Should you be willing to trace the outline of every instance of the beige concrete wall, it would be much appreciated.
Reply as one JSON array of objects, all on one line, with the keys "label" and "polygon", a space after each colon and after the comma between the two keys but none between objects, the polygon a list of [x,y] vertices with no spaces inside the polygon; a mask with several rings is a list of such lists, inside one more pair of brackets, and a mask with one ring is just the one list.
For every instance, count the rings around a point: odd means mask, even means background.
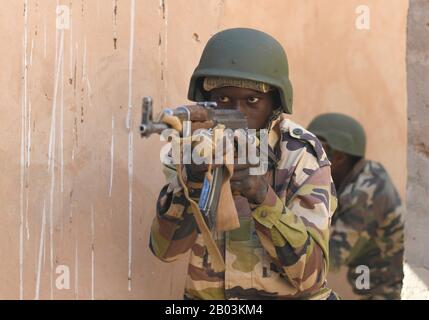
[{"label": "beige concrete wall", "polygon": [[429,227],[428,203],[429,173],[429,116],[428,112],[429,106],[429,41],[429,1],[411,0],[409,9],[407,35],[407,70],[408,92],[408,175],[407,194],[408,200],[406,222],[405,247],[406,261],[404,284],[402,295],[402,299],[429,299],[429,235],[428,231]]},{"label": "beige concrete wall", "polygon": [[[319,112],[341,111],[361,119],[369,135],[368,156],[384,163],[404,196],[406,179],[406,111],[405,36],[407,1],[403,0],[311,0],[264,1],[248,0],[102,0],[77,1],[25,0],[19,1],[3,1],[0,13],[1,66],[0,81],[1,108],[0,125],[0,166],[2,174],[0,185],[1,218],[0,229],[0,298],[87,299],[129,298],[134,299],[180,298],[184,284],[185,260],[169,265],[161,263],[151,256],[147,244],[157,194],[163,183],[159,160],[160,141],[156,136],[142,141],[137,134],[142,95],[152,95],[157,109],[186,102],[188,81],[206,41],[218,30],[235,26],[255,27],[272,34],[285,46],[290,59],[291,75],[295,90],[295,120],[305,125]],[[363,1],[370,9],[370,30],[356,30],[356,9]],[[68,29],[56,29],[56,3],[70,7],[71,21]],[[59,283],[66,275],[62,266],[68,267],[70,283]]]}]

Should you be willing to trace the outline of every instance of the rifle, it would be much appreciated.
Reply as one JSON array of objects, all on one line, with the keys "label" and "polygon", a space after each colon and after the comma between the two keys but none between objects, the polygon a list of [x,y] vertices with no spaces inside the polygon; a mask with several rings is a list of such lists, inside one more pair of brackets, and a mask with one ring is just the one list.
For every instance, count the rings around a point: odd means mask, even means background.
[{"label": "rifle", "polygon": [[[176,124],[176,129],[182,129],[184,136],[190,136],[191,127],[186,128],[182,126],[187,121],[191,121],[191,112],[207,112],[205,117],[208,121],[212,121],[214,126],[221,123],[227,129],[235,130],[238,129],[247,129],[247,120],[244,114],[236,109],[217,109],[217,104],[214,102],[199,102],[191,106],[181,106],[175,109],[164,109],[157,118],[157,121],[153,121],[153,100],[149,97],[144,97],[142,107],[142,119],[140,127],[140,132],[142,137],[148,137],[153,134],[159,134],[164,130],[170,128]],[[220,194],[226,171],[224,166],[214,167],[211,181],[206,177],[204,180],[198,205],[210,229],[216,228],[216,230],[221,231],[233,230],[239,227],[238,217],[232,217],[230,213],[226,212],[217,212]]]},{"label": "rifle", "polygon": [[[236,229],[240,226],[237,213],[233,214],[230,212],[217,212],[218,205],[226,172],[225,166],[215,167],[213,171],[212,179],[209,179],[206,175],[198,204],[190,198],[181,173],[181,165],[176,166],[178,180],[182,185],[185,196],[189,201],[198,226],[201,232],[209,253],[213,259],[212,267],[214,271],[219,272],[225,270],[225,265],[222,257],[210,233],[210,229],[216,228],[217,231],[224,231]],[[153,120],[153,101],[151,97],[144,97],[142,105],[142,119],[140,127],[140,132],[142,137],[148,137],[153,134],[160,134],[166,129],[173,128],[179,131],[183,131],[184,136],[190,137],[192,133],[190,124],[192,112],[205,112],[205,119],[212,121],[214,127],[220,123],[227,129],[247,129],[247,120],[244,114],[236,109],[217,109],[217,103],[208,101],[204,102],[199,102],[195,105],[189,106],[183,106],[173,109],[165,109],[161,112],[156,121]]]}]

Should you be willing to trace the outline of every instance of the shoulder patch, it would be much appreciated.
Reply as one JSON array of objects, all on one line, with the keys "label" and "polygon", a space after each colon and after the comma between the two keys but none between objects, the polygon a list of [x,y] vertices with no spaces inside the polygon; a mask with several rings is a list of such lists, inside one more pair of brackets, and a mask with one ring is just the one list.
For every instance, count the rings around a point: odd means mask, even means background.
[{"label": "shoulder patch", "polygon": [[301,149],[305,149],[309,153],[313,155],[317,160],[320,167],[331,165],[324,150],[319,140],[315,135],[299,125],[288,119],[284,119],[281,124],[281,138],[282,142],[286,142],[286,147],[288,150],[295,151]]}]

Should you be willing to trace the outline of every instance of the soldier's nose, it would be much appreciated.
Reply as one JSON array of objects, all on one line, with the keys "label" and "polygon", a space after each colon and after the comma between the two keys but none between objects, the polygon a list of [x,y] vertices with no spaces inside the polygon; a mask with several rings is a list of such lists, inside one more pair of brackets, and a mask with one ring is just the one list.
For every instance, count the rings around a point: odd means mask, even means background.
[{"label": "soldier's nose", "polygon": [[240,112],[244,112],[244,102],[241,100],[237,100],[235,106],[236,104],[236,109],[240,111]]}]

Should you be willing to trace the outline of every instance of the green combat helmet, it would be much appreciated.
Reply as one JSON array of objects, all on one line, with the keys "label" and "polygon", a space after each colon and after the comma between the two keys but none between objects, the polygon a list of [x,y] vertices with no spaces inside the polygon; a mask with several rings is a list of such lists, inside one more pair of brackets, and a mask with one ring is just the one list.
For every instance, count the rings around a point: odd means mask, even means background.
[{"label": "green combat helmet", "polygon": [[364,129],[357,121],[350,117],[339,113],[327,113],[318,116],[308,125],[308,130],[318,136],[326,140],[328,144],[332,149],[337,150],[350,155],[364,157],[365,155],[365,151],[366,141]]},{"label": "green combat helmet", "polygon": [[192,101],[204,101],[204,93],[202,87],[202,82],[205,77],[226,77],[250,80],[266,83],[274,87],[278,90],[284,112],[291,114],[292,110],[293,92],[291,83],[289,79],[289,71],[287,57],[283,48],[279,42],[269,35],[263,32],[257,30],[245,28],[235,28],[222,31],[216,34],[209,40],[204,49],[199,64],[194,71],[190,81],[188,95],[188,99]]}]

